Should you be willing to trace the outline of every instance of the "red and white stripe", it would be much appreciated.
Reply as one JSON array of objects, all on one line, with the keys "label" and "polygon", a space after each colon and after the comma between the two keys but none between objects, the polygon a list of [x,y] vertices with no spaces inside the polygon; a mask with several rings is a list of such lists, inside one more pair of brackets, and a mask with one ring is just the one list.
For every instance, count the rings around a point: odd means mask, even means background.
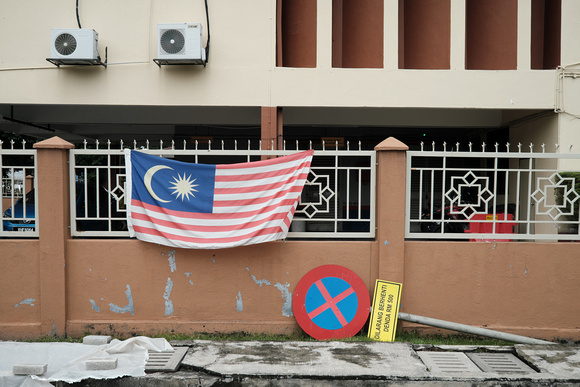
[{"label": "red and white stripe", "polygon": [[194,213],[170,210],[147,204],[137,200],[131,200],[130,219],[132,234],[141,240],[179,248],[218,249],[260,243],[282,239],[286,237],[304,185],[308,177],[313,151],[309,150],[288,156],[254,162],[216,166],[213,213]]}]

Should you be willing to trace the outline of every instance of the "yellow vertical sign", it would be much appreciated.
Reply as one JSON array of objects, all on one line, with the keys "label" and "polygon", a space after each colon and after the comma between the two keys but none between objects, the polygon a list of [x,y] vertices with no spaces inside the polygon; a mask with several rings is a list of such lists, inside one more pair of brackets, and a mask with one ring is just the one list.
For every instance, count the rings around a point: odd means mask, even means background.
[{"label": "yellow vertical sign", "polygon": [[376,280],[374,295],[372,306],[372,312],[369,327],[368,337],[378,341],[387,341],[392,342],[395,338],[402,286],[402,284],[388,281]]}]

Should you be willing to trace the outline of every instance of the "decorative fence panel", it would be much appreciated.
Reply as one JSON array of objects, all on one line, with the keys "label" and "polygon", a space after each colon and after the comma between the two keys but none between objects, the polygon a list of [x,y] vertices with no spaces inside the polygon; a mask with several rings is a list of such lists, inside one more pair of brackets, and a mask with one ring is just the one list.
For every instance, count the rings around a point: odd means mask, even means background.
[{"label": "decorative fence panel", "polygon": [[[315,150],[310,173],[288,234],[289,238],[373,238],[375,234],[375,180],[376,158],[375,151],[351,150],[349,145],[346,150]],[[92,150],[85,142],[85,148],[70,150],[71,234],[76,237],[127,237],[125,198],[125,169],[123,144],[117,149],[111,149],[110,143],[103,149],[98,142]],[[236,141],[231,149],[225,149],[224,144],[218,149],[212,148],[211,142],[188,149],[185,144],[180,150],[173,143],[165,149],[162,142],[156,150],[147,142],[145,146],[138,146],[135,142],[130,148],[163,157],[170,157],[184,162],[215,164],[225,164],[260,160],[265,157],[273,157],[291,154],[306,149],[299,149],[298,145],[292,150],[287,149],[285,144],[283,150],[260,150],[261,144],[253,145],[258,149],[252,149],[250,142],[245,149],[239,149]]]},{"label": "decorative fence panel", "polygon": [[0,201],[0,211],[2,215],[2,222],[0,226],[0,237],[38,237],[37,219],[38,209],[36,189],[36,150],[25,149],[26,142],[22,142],[22,149],[14,149],[14,141],[8,150],[3,148],[0,140],[0,163],[2,190],[2,197]]},{"label": "decorative fence panel", "polygon": [[407,159],[406,239],[468,239],[474,241],[553,240],[580,240],[578,229],[578,206],[580,202],[580,154],[564,153],[534,153],[532,144],[529,152],[522,152],[519,144],[517,152],[499,152],[497,144],[494,152],[486,152],[484,143],[482,152],[470,152],[450,151],[408,151]]}]

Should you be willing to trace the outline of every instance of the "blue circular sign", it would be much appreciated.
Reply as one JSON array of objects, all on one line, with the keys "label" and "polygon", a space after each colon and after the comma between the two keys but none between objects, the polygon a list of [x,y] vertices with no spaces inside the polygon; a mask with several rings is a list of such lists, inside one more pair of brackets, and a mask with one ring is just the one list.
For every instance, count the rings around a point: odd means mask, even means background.
[{"label": "blue circular sign", "polygon": [[312,284],[306,295],[305,302],[306,311],[312,322],[321,328],[330,330],[334,330],[342,328],[352,321],[357,311],[358,303],[358,298],[353,288],[348,282],[336,277],[327,277],[319,280]]},{"label": "blue circular sign", "polygon": [[369,291],[362,279],[349,269],[336,265],[324,265],[313,269],[303,276],[297,285],[293,297],[293,311],[299,325],[306,333],[318,340],[352,337],[360,331],[368,318],[370,307]]}]

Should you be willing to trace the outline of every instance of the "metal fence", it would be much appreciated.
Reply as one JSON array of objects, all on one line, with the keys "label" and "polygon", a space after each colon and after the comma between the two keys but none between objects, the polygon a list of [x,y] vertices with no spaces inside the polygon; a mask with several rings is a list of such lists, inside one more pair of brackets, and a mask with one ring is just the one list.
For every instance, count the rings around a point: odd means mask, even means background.
[{"label": "metal fence", "polygon": [[486,151],[484,143],[480,151],[473,151],[471,143],[468,151],[458,151],[459,143],[451,150],[436,151],[434,143],[431,150],[411,151],[407,152],[406,211],[406,239],[450,239],[480,241],[545,240],[580,240],[578,229],[578,206],[580,202],[580,154],[566,153],[546,153],[544,144],[539,152],[535,152],[531,143],[528,152],[524,152],[520,143],[514,152],[508,143],[501,152],[497,143],[492,151]]},{"label": "metal fence", "polygon": [[0,166],[2,190],[2,196],[0,200],[0,211],[2,215],[2,222],[0,226],[0,237],[38,237],[37,221],[38,207],[36,184],[36,150],[26,149],[26,142],[22,142],[21,149],[15,149],[15,143],[11,142],[7,150],[3,148],[4,144],[0,140]]},{"label": "metal fence", "polygon": [[[293,220],[288,238],[373,238],[375,233],[375,179],[376,159],[375,152],[361,150],[359,145],[357,149],[350,149],[349,143],[346,150],[330,150],[323,144],[323,150],[315,150],[310,173]],[[112,149],[110,142],[104,146],[98,143],[91,147],[86,142],[83,149],[70,150],[71,230],[74,237],[127,237],[125,190],[125,167],[123,149],[127,146],[120,142],[118,149]],[[195,143],[192,149],[188,149],[186,143],[179,147],[172,143],[167,147],[161,141],[156,149],[147,142],[143,146],[134,142],[130,148],[152,154],[192,163],[225,164],[260,160],[261,158],[288,155],[305,149],[299,149],[299,143],[291,144],[293,149],[289,149],[284,142],[283,150],[261,150],[261,142],[239,144],[233,141],[228,150],[223,142],[217,146],[210,141],[203,144]]]}]

